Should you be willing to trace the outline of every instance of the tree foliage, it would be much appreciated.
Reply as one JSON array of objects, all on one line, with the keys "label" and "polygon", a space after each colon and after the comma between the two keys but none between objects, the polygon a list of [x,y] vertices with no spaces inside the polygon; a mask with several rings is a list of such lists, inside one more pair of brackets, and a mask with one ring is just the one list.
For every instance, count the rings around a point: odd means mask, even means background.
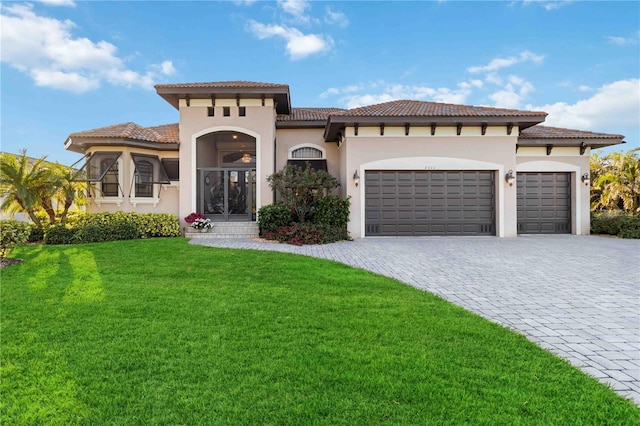
[{"label": "tree foliage", "polygon": [[36,226],[42,227],[43,223],[39,216],[39,212],[44,212],[50,225],[58,222],[65,223],[71,205],[82,205],[85,201],[85,195],[86,183],[76,181],[81,172],[59,164],[46,162],[46,155],[38,159],[33,159],[27,156],[26,150],[22,150],[19,155],[4,153],[0,155],[0,194],[4,199],[0,207],[4,211],[10,213],[25,212]]},{"label": "tree foliage", "polygon": [[626,152],[613,152],[601,157],[599,153],[592,154],[590,167],[592,184],[591,191],[591,211],[612,210],[620,210],[630,213],[640,213],[640,147]]},{"label": "tree foliage", "polygon": [[314,170],[308,162],[304,169],[297,166],[287,166],[283,169],[269,176],[267,180],[271,188],[277,191],[280,197],[280,202],[290,208],[295,214],[297,221],[301,222],[305,222],[310,220],[313,214],[314,206],[317,202],[330,195],[332,191],[338,187],[339,183],[337,179],[327,172],[322,170]]}]

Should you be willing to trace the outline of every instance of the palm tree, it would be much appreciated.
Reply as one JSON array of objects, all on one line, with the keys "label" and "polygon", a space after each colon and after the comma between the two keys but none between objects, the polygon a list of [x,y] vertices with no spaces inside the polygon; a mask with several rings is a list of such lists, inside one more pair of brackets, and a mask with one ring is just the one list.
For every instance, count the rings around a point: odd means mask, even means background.
[{"label": "palm tree", "polygon": [[67,215],[71,206],[75,204],[79,206],[86,203],[86,194],[87,184],[81,178],[84,174],[84,170],[78,170],[62,165],[56,164],[54,171],[58,178],[57,187],[56,200],[58,206],[63,206],[63,210],[60,216],[60,223],[66,223]]},{"label": "palm tree", "polygon": [[42,223],[35,213],[42,207],[41,202],[44,195],[51,192],[52,173],[45,165],[45,156],[35,161],[26,156],[26,150],[23,149],[19,156],[6,153],[0,154],[0,196],[5,197],[0,207],[4,211],[14,212],[21,211],[27,214],[36,226],[41,227]]},{"label": "palm tree", "polygon": [[592,156],[592,171],[593,190],[598,196],[592,199],[592,209],[606,209],[623,210],[627,212],[636,213],[640,212],[640,147],[626,152],[613,152],[602,158],[597,155]]}]

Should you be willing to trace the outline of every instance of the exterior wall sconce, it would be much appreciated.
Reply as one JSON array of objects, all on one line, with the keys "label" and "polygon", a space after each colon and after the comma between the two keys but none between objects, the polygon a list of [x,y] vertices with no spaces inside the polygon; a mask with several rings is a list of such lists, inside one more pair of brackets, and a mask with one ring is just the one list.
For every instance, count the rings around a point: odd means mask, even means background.
[{"label": "exterior wall sconce", "polygon": [[358,173],[358,170],[356,169],[353,175],[353,180],[356,187],[358,187],[358,186],[360,182],[360,177]]},{"label": "exterior wall sconce", "polygon": [[505,180],[509,186],[513,186],[514,183],[516,179],[514,174],[513,171],[514,170],[509,170],[506,174],[505,176]]},{"label": "exterior wall sconce", "polygon": [[586,185],[584,186],[589,186],[590,182],[589,174],[588,173],[584,173],[581,177],[581,181]]}]

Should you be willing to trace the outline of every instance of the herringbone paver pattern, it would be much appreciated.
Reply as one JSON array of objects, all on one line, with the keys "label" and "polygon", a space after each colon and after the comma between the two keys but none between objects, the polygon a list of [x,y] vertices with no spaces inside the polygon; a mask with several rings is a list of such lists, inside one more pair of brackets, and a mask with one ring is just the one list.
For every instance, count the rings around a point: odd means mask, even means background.
[{"label": "herringbone paver pattern", "polygon": [[617,392],[632,399],[640,406],[640,241],[591,236],[549,235],[500,239],[490,237],[368,238],[328,245],[299,247],[248,240],[195,240],[191,243],[223,247],[288,252],[333,260],[391,277],[439,296],[495,322],[519,331],[540,346],[566,359],[573,365],[609,385]]}]

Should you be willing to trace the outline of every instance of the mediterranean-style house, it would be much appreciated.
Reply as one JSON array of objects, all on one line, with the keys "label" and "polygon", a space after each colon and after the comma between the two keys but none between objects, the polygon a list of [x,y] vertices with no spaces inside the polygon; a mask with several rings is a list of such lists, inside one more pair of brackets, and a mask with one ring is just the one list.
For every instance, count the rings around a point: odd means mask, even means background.
[{"label": "mediterranean-style house", "polygon": [[277,198],[266,182],[267,176],[289,164],[310,164],[317,169],[325,169],[340,180],[340,196],[352,198],[349,231],[353,238],[375,236],[484,235],[507,237],[533,233],[589,234],[589,156],[591,149],[622,143],[624,136],[541,126],[547,114],[543,112],[401,100],[351,109],[329,108],[292,108],[289,85],[238,81],[202,83],[155,85],[157,93],[179,112],[179,123],[145,128],[130,122],[71,134],[65,142],[66,149],[87,155],[87,175],[95,190],[87,211],[171,212],[181,219],[195,210],[216,221],[255,221],[259,207],[273,203]]}]

